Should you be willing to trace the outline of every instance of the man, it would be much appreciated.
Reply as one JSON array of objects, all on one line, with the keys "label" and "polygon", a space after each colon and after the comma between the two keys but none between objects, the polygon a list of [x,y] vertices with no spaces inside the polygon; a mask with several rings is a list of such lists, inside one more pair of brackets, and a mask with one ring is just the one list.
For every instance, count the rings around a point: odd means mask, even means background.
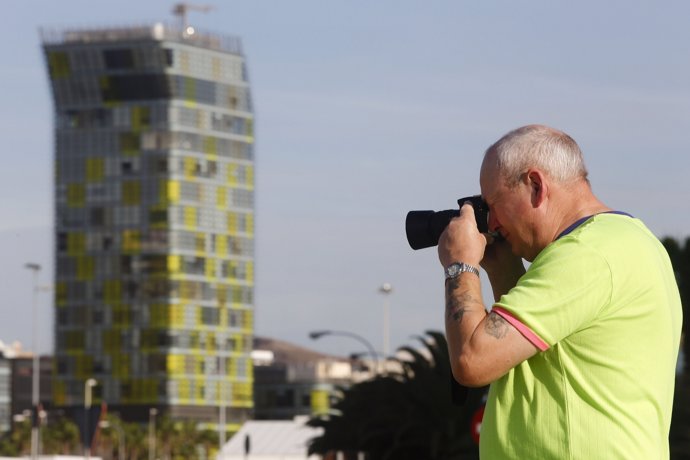
[{"label": "man", "polygon": [[[466,386],[491,385],[480,436],[480,455],[487,459],[657,459],[669,457],[668,440],[682,315],[679,294],[670,261],[662,245],[640,220],[624,213],[613,211],[596,198],[590,187],[580,149],[571,137],[547,126],[531,125],[510,132],[487,150],[480,171],[481,194],[489,206],[489,231],[497,238],[479,233],[470,204],[462,205],[460,216],[452,220],[438,242],[439,258],[446,271],[446,331],[454,378]],[[488,314],[482,301],[478,265],[486,270],[496,301]],[[521,259],[532,262],[526,272]]]}]

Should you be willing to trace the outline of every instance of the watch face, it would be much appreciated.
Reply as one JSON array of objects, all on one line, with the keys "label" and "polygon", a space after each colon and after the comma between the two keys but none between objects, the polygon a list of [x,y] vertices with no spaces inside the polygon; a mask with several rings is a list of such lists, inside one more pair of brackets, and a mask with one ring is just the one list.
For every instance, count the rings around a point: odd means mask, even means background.
[{"label": "watch face", "polygon": [[454,263],[448,267],[447,272],[448,276],[454,276],[458,274],[460,270],[460,265],[456,263]]}]

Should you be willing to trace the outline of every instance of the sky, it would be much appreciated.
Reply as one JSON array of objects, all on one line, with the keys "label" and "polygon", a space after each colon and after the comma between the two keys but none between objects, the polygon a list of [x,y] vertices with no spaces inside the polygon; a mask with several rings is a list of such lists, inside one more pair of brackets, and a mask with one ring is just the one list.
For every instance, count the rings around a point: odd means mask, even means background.
[{"label": "sky", "polygon": [[[404,237],[404,219],[409,209],[452,209],[458,198],[479,193],[478,170],[485,149],[509,130],[533,122],[561,128],[576,139],[584,153],[594,191],[609,206],[641,217],[656,235],[684,239],[690,235],[690,155],[687,138],[690,127],[690,3],[683,1],[563,1],[359,0],[238,0],[214,3],[209,13],[189,12],[189,23],[203,31],[240,36],[247,57],[256,117],[256,333],[342,356],[366,350],[352,338],[332,336],[311,342],[309,331],[328,329],[359,334],[381,351],[384,302],[390,302],[391,348],[413,344],[426,330],[443,330],[443,275],[434,249],[411,251]],[[53,211],[52,203],[53,105],[41,49],[40,28],[52,29],[173,23],[173,1],[4,0],[0,47],[0,128],[4,146],[0,176],[0,341],[21,341],[25,348],[52,351]],[[40,263],[37,321],[32,321],[33,278],[25,263]],[[394,290],[386,297],[378,290],[383,283],[390,283]]]}]

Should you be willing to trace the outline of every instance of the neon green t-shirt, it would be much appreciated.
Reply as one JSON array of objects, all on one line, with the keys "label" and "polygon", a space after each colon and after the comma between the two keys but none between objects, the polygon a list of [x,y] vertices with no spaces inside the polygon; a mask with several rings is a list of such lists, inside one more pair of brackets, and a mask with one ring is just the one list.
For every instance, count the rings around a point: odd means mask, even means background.
[{"label": "neon green t-shirt", "polygon": [[514,368],[491,385],[480,436],[480,454],[483,459],[587,459],[667,459],[669,455],[668,436],[671,418],[676,364],[681,332],[682,312],[677,284],[667,253],[656,237],[639,220],[617,214],[598,214],[551,244],[540,253],[516,286],[495,304],[494,309],[515,326],[542,351]]}]

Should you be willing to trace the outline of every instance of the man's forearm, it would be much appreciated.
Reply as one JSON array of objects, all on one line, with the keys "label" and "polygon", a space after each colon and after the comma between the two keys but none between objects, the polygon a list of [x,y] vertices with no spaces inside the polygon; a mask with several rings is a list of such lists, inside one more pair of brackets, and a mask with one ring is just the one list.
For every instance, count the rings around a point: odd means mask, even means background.
[{"label": "man's forearm", "polygon": [[457,277],[446,281],[446,292],[445,325],[451,363],[451,367],[455,370],[457,365],[461,362],[462,354],[479,324],[487,314],[483,302],[479,277],[472,273],[463,273]]}]

